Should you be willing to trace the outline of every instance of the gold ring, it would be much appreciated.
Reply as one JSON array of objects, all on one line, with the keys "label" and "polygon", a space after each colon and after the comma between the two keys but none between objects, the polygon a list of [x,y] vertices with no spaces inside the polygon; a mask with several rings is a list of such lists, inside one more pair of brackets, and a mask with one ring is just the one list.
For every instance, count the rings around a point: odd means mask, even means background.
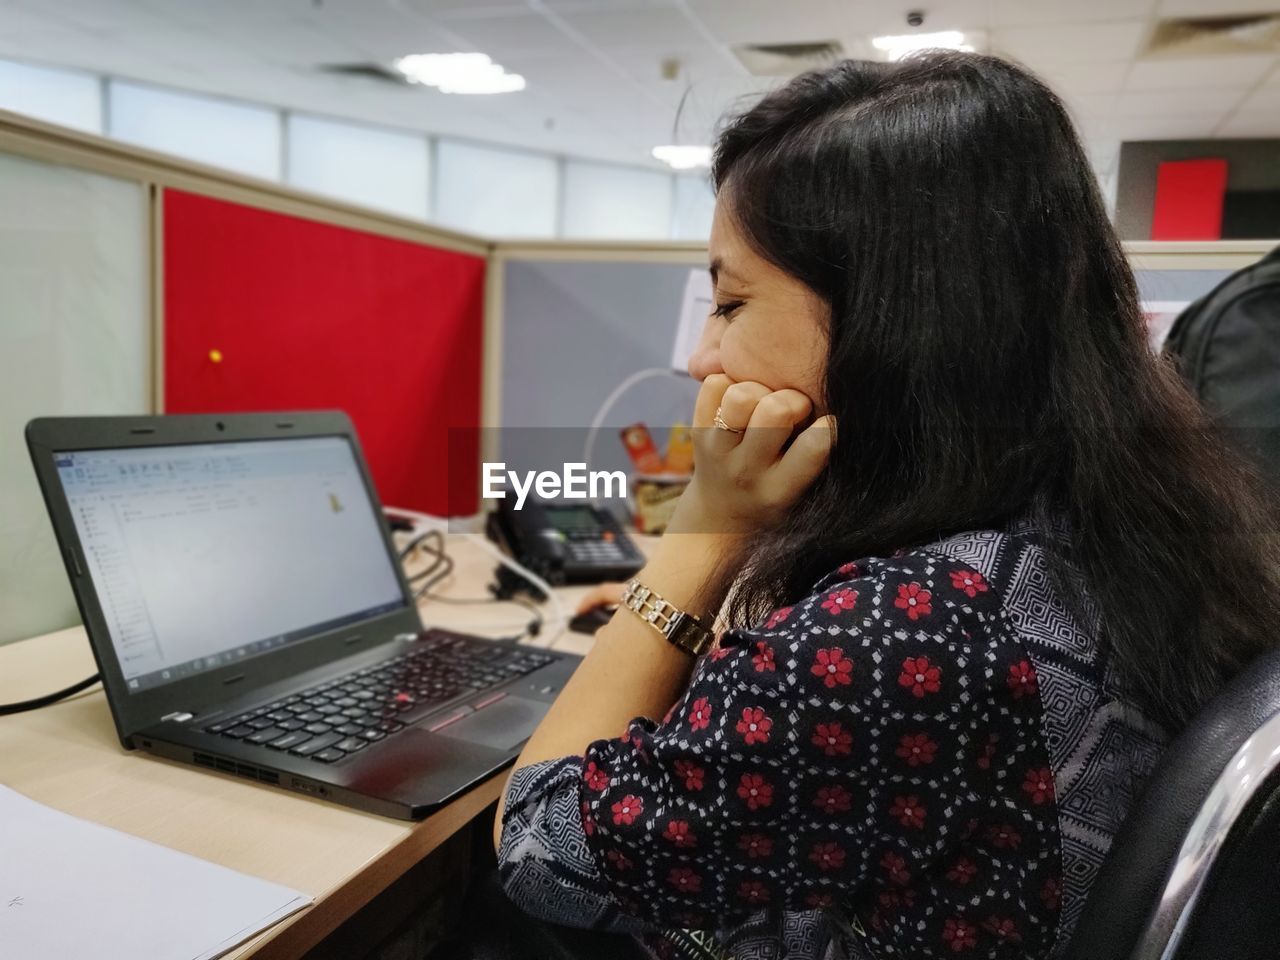
[{"label": "gold ring", "polygon": [[718,408],[713,418],[713,424],[716,428],[736,434],[742,434],[745,430],[730,426],[723,418],[721,408]]}]

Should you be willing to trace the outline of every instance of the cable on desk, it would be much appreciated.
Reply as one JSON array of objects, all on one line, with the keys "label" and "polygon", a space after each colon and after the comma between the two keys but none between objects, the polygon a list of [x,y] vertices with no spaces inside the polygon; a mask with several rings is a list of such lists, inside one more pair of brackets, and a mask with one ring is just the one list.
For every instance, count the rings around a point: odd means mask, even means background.
[{"label": "cable on desk", "polygon": [[55,703],[88,688],[101,680],[101,675],[96,673],[89,677],[60,691],[25,701],[6,704],[0,704],[0,715],[8,715],[38,709]]},{"label": "cable on desk", "polygon": [[[504,553],[495,545],[486,539],[483,534],[463,533],[477,549],[487,553],[497,562],[527,579],[546,595],[552,610],[552,615],[547,632],[548,638],[544,646],[553,649],[566,632],[569,618],[559,595],[543,578]],[[406,508],[386,506],[384,512],[403,517],[436,531],[447,529],[448,520]]]},{"label": "cable on desk", "polygon": [[533,638],[541,633],[545,620],[541,610],[532,602],[520,597],[502,598],[497,596],[468,598],[457,598],[431,593],[431,588],[449,576],[454,568],[454,562],[445,550],[443,534],[438,530],[432,529],[416,535],[400,550],[400,559],[407,560],[416,549],[433,557],[430,566],[407,577],[410,583],[425,580],[415,591],[412,598],[416,601],[424,598],[453,605],[480,605],[506,602],[520,606],[532,613],[534,618],[525,627],[524,633]]}]

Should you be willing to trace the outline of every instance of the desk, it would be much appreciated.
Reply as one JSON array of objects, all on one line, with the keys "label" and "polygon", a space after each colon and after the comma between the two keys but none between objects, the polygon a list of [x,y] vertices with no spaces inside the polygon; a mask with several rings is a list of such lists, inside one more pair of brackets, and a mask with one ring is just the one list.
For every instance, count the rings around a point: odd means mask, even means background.
[{"label": "desk", "polygon": [[[506,774],[495,776],[417,825],[381,818],[248,781],[125,750],[119,745],[101,687],[56,705],[0,719],[0,782],[48,806],[307,893],[317,902],[232,952],[229,957],[274,960],[300,957],[466,826],[498,797]],[[96,671],[84,629],[78,627],[0,647],[0,702],[18,701],[59,689]],[[425,623],[492,636],[511,635],[530,619],[527,611],[510,604],[461,606],[424,601],[420,608]],[[456,564],[453,574],[433,591],[458,598],[484,596],[494,561],[462,537],[449,537],[448,548]],[[582,654],[590,647],[590,637],[565,632],[554,648]],[[558,592],[570,615],[586,588],[565,588]]]}]

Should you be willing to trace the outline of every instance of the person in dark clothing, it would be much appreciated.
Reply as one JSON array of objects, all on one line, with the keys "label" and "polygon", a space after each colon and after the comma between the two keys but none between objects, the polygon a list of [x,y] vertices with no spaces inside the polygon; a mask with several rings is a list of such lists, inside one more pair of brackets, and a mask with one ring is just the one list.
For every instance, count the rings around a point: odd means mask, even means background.
[{"label": "person in dark clothing", "polygon": [[689,368],[703,383],[694,413],[696,470],[667,531],[614,616],[517,761],[495,827],[501,885],[514,905],[548,922],[618,932],[662,957],[819,958],[1055,957],[1065,946],[1111,839],[1165,743],[1244,664],[1271,646],[1280,611],[1278,528],[1249,471],[1223,446],[1171,368],[1147,349],[1133,279],[1066,111],[1050,90],[1018,65],[975,54],[931,53],[890,64],[851,61],[794,79],[730,122],[719,138],[712,172],[718,201],[709,254],[717,302]]}]

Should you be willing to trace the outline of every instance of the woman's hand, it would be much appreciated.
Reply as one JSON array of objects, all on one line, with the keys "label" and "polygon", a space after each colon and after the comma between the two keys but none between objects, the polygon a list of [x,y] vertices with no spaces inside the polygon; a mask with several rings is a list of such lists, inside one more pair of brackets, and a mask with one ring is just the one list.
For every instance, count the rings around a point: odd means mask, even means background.
[{"label": "woman's hand", "polygon": [[[773,525],[808,489],[826,465],[834,438],[834,417],[822,416],[796,435],[795,430],[812,414],[813,404],[804,394],[792,389],[774,390],[755,382],[734,382],[721,373],[706,378],[697,398],[694,416],[695,472],[677,506],[667,532],[742,534]],[[740,432],[714,426],[717,411],[724,423]]]}]

